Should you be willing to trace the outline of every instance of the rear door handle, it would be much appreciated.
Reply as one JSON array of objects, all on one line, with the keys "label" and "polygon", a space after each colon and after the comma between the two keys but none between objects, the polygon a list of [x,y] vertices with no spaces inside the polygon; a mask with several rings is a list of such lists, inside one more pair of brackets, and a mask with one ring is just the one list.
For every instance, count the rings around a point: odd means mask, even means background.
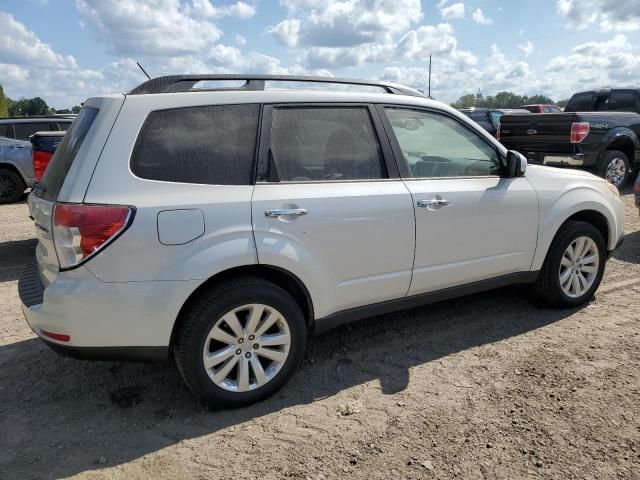
[{"label": "rear door handle", "polygon": [[441,207],[448,206],[450,205],[450,201],[446,199],[441,198],[438,198],[434,199],[426,199],[418,200],[417,202],[417,206],[420,207]]},{"label": "rear door handle", "polygon": [[274,209],[265,211],[265,216],[271,218],[277,218],[283,216],[301,216],[306,215],[309,213],[308,209],[302,208],[297,208],[293,209]]}]

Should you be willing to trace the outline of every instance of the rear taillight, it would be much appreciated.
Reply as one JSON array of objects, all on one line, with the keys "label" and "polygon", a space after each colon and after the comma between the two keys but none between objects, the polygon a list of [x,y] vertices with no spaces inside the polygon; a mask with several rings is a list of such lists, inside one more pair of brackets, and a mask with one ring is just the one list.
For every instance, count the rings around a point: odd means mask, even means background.
[{"label": "rear taillight", "polygon": [[587,122],[573,122],[571,127],[570,142],[573,143],[579,143],[583,141],[588,135],[590,130],[590,124]]},{"label": "rear taillight", "polygon": [[500,140],[501,136],[501,125],[502,124],[498,123],[496,131],[496,139],[499,140]]},{"label": "rear taillight", "polygon": [[61,268],[65,269],[77,266],[103,248],[111,241],[126,229],[132,217],[133,209],[127,206],[113,205],[83,204],[71,204],[59,203],[54,206],[53,221],[53,236],[55,247]]},{"label": "rear taillight", "polygon": [[53,154],[52,152],[41,151],[37,150],[33,150],[32,157],[33,166],[35,175],[35,179],[39,182],[43,175],[47,166],[52,158]]}]

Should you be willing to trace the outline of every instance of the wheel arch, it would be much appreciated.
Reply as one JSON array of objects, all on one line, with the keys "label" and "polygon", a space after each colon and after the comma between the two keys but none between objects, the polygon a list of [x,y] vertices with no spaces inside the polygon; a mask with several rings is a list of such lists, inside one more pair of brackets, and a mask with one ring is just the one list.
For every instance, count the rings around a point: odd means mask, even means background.
[{"label": "wheel arch", "polygon": [[558,199],[546,215],[542,223],[538,240],[538,245],[531,267],[532,271],[541,269],[552,243],[562,226],[568,221],[582,221],[590,224],[597,228],[603,235],[607,249],[611,250],[616,246],[612,244],[618,230],[614,213],[607,208],[600,193],[591,189],[580,188],[568,192]]},{"label": "wheel arch", "polygon": [[4,161],[0,161],[0,169],[5,169],[10,170],[18,174],[26,188],[28,183],[23,173],[17,166],[15,163]]},{"label": "wheel arch", "polygon": [[306,286],[296,275],[282,268],[270,265],[256,264],[235,267],[219,272],[209,278],[199,285],[189,296],[180,309],[173,326],[170,339],[170,346],[174,345],[176,335],[179,331],[189,309],[192,304],[201,294],[207,290],[232,279],[243,277],[257,277],[271,282],[287,291],[299,305],[305,317],[308,327],[312,326],[314,315],[314,309],[312,299]]},{"label": "wheel arch", "polygon": [[601,154],[602,158],[608,152],[614,150],[620,151],[625,154],[628,160],[630,165],[633,166],[635,158],[635,152],[636,148],[635,143],[633,139],[627,135],[618,135],[612,139],[607,145]]}]

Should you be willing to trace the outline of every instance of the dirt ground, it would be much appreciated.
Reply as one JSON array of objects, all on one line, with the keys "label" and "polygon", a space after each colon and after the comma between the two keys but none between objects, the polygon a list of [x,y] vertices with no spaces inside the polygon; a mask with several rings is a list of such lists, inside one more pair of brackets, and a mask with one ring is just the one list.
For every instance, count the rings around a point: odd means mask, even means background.
[{"label": "dirt ground", "polygon": [[594,301],[582,309],[558,311],[538,308],[527,298],[527,287],[500,289],[467,298],[365,320],[313,339],[301,370],[279,394],[261,404],[233,411],[207,411],[186,389],[173,366],[78,361],[59,357],[34,337],[24,321],[17,296],[17,277],[35,245],[25,203],[0,207],[0,480],[72,477],[88,479],[188,478],[199,479],[310,479],[353,478],[383,479],[448,478],[640,479],[640,221],[629,192],[623,197],[627,206],[626,242],[607,265],[606,277]]}]

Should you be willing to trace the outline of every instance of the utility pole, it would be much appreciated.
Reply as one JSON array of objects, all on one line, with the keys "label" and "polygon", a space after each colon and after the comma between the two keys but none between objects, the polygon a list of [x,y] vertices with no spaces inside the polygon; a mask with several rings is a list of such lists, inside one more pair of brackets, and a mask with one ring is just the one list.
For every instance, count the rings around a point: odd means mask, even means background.
[{"label": "utility pole", "polygon": [[431,98],[431,74],[432,60],[432,56],[430,53],[429,60],[429,64],[428,83],[428,98]]}]

